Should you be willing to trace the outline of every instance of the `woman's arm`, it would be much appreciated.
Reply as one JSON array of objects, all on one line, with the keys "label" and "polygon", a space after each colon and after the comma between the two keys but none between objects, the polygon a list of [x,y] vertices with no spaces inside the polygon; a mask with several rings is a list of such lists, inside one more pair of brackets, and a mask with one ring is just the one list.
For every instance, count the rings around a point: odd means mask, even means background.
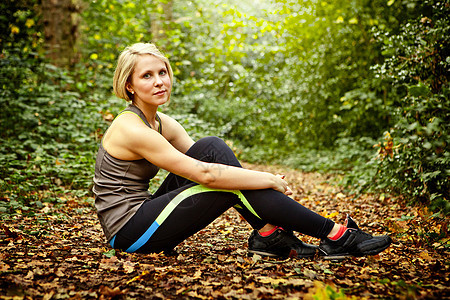
[{"label": "woman's arm", "polygon": [[[168,171],[191,180],[205,186],[218,189],[239,190],[243,190],[264,189],[271,188],[284,193],[288,191],[287,183],[281,177],[269,173],[256,171],[220,164],[203,162],[190,157],[184,154],[185,148],[189,143],[178,144],[184,139],[176,140],[173,146],[166,138],[155,131],[149,128],[136,116],[132,114],[125,114],[116,120],[114,130],[109,139],[108,148],[121,149],[125,152],[131,153],[133,158],[144,158],[156,165]],[[165,130],[165,125],[163,119],[163,134]],[[176,144],[181,149],[175,149]]]}]

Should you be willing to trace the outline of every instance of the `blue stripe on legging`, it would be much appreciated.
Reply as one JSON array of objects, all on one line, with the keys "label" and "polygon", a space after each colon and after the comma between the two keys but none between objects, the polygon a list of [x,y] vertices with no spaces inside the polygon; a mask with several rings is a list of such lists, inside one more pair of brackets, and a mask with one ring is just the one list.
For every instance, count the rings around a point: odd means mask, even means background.
[{"label": "blue stripe on legging", "polygon": [[129,248],[125,251],[130,253],[134,252],[144,245],[151,237],[154,233],[159,227],[160,226],[155,220],[150,227],[147,230],[134,244],[129,247]]},{"label": "blue stripe on legging", "polygon": [[211,189],[200,185],[196,185],[183,191],[171,200],[161,212],[152,224],[138,240],[125,251],[131,253],[136,251],[145,244],[159,227],[167,218],[170,214],[182,201],[191,196],[204,192],[230,192],[236,194],[245,206],[255,215],[260,218],[251,206],[248,201],[240,191]]},{"label": "blue stripe on legging", "polygon": [[111,247],[114,248],[114,244],[116,237],[115,235],[111,240],[110,243]]}]

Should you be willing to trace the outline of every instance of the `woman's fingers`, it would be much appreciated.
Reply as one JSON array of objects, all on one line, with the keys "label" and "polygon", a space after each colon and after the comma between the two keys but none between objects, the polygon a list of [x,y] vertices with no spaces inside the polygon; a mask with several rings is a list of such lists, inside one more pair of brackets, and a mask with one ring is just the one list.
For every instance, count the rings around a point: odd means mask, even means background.
[{"label": "woman's fingers", "polygon": [[284,194],[288,196],[293,194],[292,190],[288,187],[287,188]]},{"label": "woman's fingers", "polygon": [[285,180],[285,175],[279,174],[275,175],[280,178],[282,183],[283,190],[279,191],[281,192],[288,196],[293,194],[292,190],[289,188],[288,184]]}]

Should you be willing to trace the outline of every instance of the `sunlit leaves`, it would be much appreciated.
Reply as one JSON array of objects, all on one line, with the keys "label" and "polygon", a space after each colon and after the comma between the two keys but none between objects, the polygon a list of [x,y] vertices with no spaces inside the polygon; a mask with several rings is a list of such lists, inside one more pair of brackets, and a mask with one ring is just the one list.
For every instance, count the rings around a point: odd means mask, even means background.
[{"label": "sunlit leaves", "polygon": [[[109,61],[114,62],[115,56],[111,59],[109,53],[113,53],[117,54],[123,47],[129,44],[145,40],[150,41],[151,37],[149,33],[150,23],[150,14],[155,7],[154,5],[149,5],[148,1],[137,1],[133,2],[127,1],[108,1],[101,0],[97,1],[89,1],[87,7],[83,12],[83,18],[86,20],[82,29],[82,39],[86,41],[82,49],[84,51],[92,51],[106,54],[99,57],[104,61]],[[105,49],[110,49],[108,53]]]}]

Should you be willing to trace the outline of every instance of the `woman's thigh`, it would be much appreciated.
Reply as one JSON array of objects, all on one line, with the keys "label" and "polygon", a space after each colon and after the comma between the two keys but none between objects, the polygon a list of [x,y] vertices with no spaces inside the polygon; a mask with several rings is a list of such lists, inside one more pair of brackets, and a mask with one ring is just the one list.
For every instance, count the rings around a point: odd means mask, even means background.
[{"label": "woman's thigh", "polygon": [[114,248],[122,249],[128,252],[139,252],[144,253],[165,251],[169,251],[181,242],[205,227],[218,217],[224,212],[237,203],[237,196],[229,192],[220,192],[212,190],[196,184],[190,184],[155,198],[145,201],[133,217],[118,233],[114,241]]}]

